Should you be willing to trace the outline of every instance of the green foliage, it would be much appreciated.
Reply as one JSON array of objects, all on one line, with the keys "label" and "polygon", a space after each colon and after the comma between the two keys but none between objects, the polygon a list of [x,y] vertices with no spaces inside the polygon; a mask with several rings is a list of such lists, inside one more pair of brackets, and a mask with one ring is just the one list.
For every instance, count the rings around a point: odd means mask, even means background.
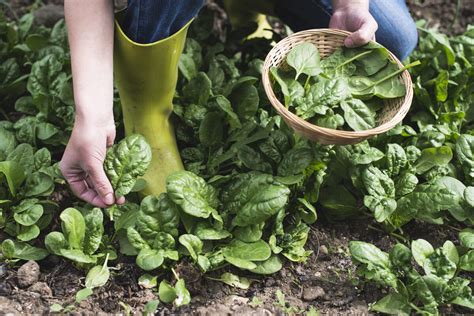
[{"label": "green foliage", "polygon": [[81,212],[73,208],[67,208],[61,213],[60,217],[62,224],[62,232],[50,232],[45,238],[45,245],[48,251],[56,255],[64,257],[75,262],[80,266],[86,267],[91,264],[95,264],[99,258],[105,256],[107,251],[103,246],[100,250],[104,231],[103,222],[103,214],[101,210],[97,208],[89,209],[85,209]]},{"label": "green foliage", "polygon": [[118,197],[126,195],[132,190],[136,183],[137,177],[144,175],[151,161],[151,148],[146,141],[143,136],[135,134],[127,137],[122,140],[117,144],[108,149],[104,163],[104,169],[114,189],[115,193]]},{"label": "green foliage", "polygon": [[[294,133],[275,112],[268,102],[260,82],[262,59],[271,47],[271,40],[239,42],[230,37],[224,42],[209,32],[208,16],[204,14],[192,24],[179,68],[180,72],[174,105],[175,132],[186,171],[175,173],[167,180],[167,192],[159,196],[142,197],[135,193],[146,185],[139,177],[144,173],[151,155],[148,146],[139,134],[123,139],[108,151],[104,167],[118,195],[127,195],[127,204],[102,210],[93,209],[66,192],[58,164],[73,125],[74,111],[68,49],[64,21],[59,22],[51,29],[35,26],[32,15],[25,15],[19,22],[0,19],[0,96],[2,100],[0,127],[0,231],[9,237],[2,241],[0,260],[14,263],[19,260],[41,260],[50,253],[72,261],[77,267],[88,271],[84,288],[76,294],[77,302],[85,299],[109,279],[108,264],[120,254],[134,257],[138,266],[150,274],[139,279],[142,285],[158,288],[160,301],[178,306],[190,303],[184,280],[175,275],[175,281],[162,281],[162,275],[183,258],[204,272],[216,271],[220,281],[239,287],[247,287],[250,280],[218,269],[230,266],[255,274],[268,275],[278,272],[287,260],[304,263],[312,252],[305,249],[311,225],[321,216],[333,221],[366,215],[387,232],[403,233],[402,227],[413,220],[439,225],[456,223],[462,230],[458,240],[434,250],[418,239],[408,247],[398,244],[387,254],[371,245],[352,242],[351,251],[365,278],[394,290],[373,306],[374,311],[394,313],[426,312],[435,313],[442,304],[456,304],[473,308],[465,273],[473,271],[473,231],[468,227],[474,223],[474,140],[472,136],[474,76],[473,29],[451,38],[422,27],[419,47],[411,58],[421,61],[421,66],[411,69],[415,93],[413,107],[403,124],[378,137],[351,146],[322,146],[308,141]],[[313,45],[302,45],[289,55],[287,72],[272,68],[272,75],[279,85],[286,105],[294,107],[297,114],[325,127],[361,130],[374,126],[382,98],[401,96],[406,92],[398,79],[397,66],[387,61],[387,51],[377,44],[355,49],[341,49],[321,60]],[[279,307],[288,312],[297,312],[285,304],[283,293],[278,293]],[[122,129],[120,109],[114,110],[119,136]],[[146,312],[153,313],[157,302],[151,302]],[[420,265],[412,267],[412,259]]]},{"label": "green foliage", "polygon": [[[407,315],[415,312],[430,315],[438,315],[438,308],[447,304],[454,304],[473,309],[474,298],[470,285],[470,280],[459,275],[461,270],[472,271],[472,255],[464,249],[457,247],[450,241],[446,241],[441,248],[434,249],[432,245],[423,239],[419,239],[411,242],[411,249],[401,244],[395,245],[388,254],[375,246],[364,242],[356,241],[350,242],[350,252],[354,261],[358,266],[358,272],[362,277],[383,287],[387,287],[391,289],[390,293],[371,306],[372,311],[390,314],[400,314]],[[412,265],[412,258],[425,273],[419,274],[417,267]]]},{"label": "green foliage", "polygon": [[96,265],[91,268],[88,272],[85,279],[85,287],[77,292],[75,297],[76,303],[80,303],[82,301],[86,299],[93,294],[93,289],[95,288],[104,286],[108,282],[110,275],[109,269],[107,265],[109,257],[108,253],[102,265]]},{"label": "green foliage", "polygon": [[174,275],[176,279],[176,283],[173,287],[168,281],[164,280],[159,284],[159,290],[158,294],[161,301],[165,303],[172,303],[178,307],[189,304],[191,300],[191,297],[189,292],[186,288],[184,279],[179,278],[175,271],[172,270]]}]

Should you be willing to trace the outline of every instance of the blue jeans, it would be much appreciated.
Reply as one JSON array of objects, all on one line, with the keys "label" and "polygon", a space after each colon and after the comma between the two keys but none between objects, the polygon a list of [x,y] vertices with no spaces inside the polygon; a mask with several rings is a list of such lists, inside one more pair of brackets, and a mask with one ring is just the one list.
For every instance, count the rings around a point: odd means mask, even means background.
[{"label": "blue jeans", "polygon": [[[378,24],[378,29],[376,33],[376,41],[388,48],[392,52],[401,60],[405,59],[416,47],[418,40],[418,33],[415,23],[410,14],[407,6],[405,0],[370,0],[370,12]],[[278,16],[295,31],[299,31],[312,28],[324,28],[328,27],[332,11],[331,0],[310,0],[298,1],[276,0],[276,5],[275,10]]]},{"label": "blue jeans", "polygon": [[[132,39],[140,43],[150,43],[168,37],[180,29],[196,15],[204,4],[204,0],[129,0],[122,26],[126,34]],[[370,0],[370,11],[379,25],[376,35],[377,41],[386,47],[402,60],[410,54],[416,46],[418,39],[416,26],[408,10],[405,0]],[[275,11],[280,18],[295,31],[313,28],[324,28],[328,27],[332,9],[331,0],[301,0],[297,1],[275,0]]]},{"label": "blue jeans", "polygon": [[180,30],[185,24],[195,17],[204,4],[205,0],[128,0],[128,4],[121,26],[128,37],[139,43],[151,43],[165,38]]}]

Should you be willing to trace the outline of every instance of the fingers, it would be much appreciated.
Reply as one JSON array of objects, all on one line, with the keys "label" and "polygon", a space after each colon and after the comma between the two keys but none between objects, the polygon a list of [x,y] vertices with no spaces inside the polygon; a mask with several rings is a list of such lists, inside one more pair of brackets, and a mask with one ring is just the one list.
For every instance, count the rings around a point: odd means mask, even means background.
[{"label": "fingers", "polygon": [[334,29],[345,29],[345,27],[344,18],[342,17],[337,12],[333,14],[330,20],[329,27],[329,28]]},{"label": "fingers", "polygon": [[[115,203],[119,205],[121,205],[125,204],[125,197],[119,197],[115,196]],[[90,188],[94,188],[94,184],[92,182],[90,177],[88,175],[85,180],[87,184]]]},{"label": "fingers", "polygon": [[85,171],[89,177],[89,180],[92,185],[94,189],[105,204],[109,206],[115,203],[115,199],[114,194],[112,186],[105,173],[103,169],[102,164],[94,164],[87,167]]},{"label": "fingers", "polygon": [[350,48],[355,47],[361,46],[367,44],[371,40],[375,39],[375,33],[378,28],[377,22],[372,18],[364,22],[360,28],[360,29],[350,35],[345,41],[345,46]]},{"label": "fingers", "polygon": [[86,181],[81,178],[75,179],[68,179],[68,182],[72,191],[76,196],[85,201],[97,207],[103,208],[107,207],[107,206],[100,197],[95,190],[87,185]]},{"label": "fingers", "polygon": [[[81,199],[97,207],[106,208],[110,206],[113,202],[111,204],[107,204],[97,191],[91,177],[82,172],[81,174],[66,176],[65,177],[70,186],[72,193]],[[115,202],[120,205],[125,204],[125,198],[120,196]]]},{"label": "fingers", "polygon": [[122,196],[116,199],[116,203],[119,205],[123,205],[124,204],[126,200],[125,201],[125,197]]},{"label": "fingers", "polygon": [[115,129],[111,131],[107,136],[106,143],[106,147],[109,148],[113,146],[116,134],[116,133]]}]

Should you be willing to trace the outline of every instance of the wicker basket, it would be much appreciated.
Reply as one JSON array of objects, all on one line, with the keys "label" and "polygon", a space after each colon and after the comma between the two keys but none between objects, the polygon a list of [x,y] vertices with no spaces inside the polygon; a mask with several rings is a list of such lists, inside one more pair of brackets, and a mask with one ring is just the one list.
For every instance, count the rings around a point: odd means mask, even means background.
[{"label": "wicker basket", "polygon": [[[408,71],[404,71],[400,77],[406,87],[407,92],[405,96],[400,98],[384,100],[385,106],[378,112],[377,123],[377,127],[368,130],[360,131],[348,131],[331,129],[317,126],[306,121],[288,110],[277,98],[272,87],[272,81],[270,78],[270,68],[279,66],[286,61],[286,56],[293,47],[303,42],[307,42],[315,44],[318,48],[322,59],[331,54],[338,48],[344,45],[344,41],[350,33],[346,31],[330,29],[315,29],[313,30],[307,30],[295,33],[276,44],[267,56],[264,64],[262,74],[263,85],[269,99],[273,106],[291,128],[297,133],[310,140],[323,144],[333,144],[342,145],[358,143],[366,139],[385,132],[389,130],[402,121],[410,108],[413,97],[413,91],[411,78]],[[397,63],[401,69],[402,64],[391,52],[388,57]]]}]

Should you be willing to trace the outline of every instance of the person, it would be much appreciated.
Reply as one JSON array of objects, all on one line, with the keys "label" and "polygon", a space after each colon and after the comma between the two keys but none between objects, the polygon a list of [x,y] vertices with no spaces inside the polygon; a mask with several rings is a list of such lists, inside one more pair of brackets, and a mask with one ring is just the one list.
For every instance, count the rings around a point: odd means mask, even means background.
[{"label": "person", "polygon": [[[124,198],[115,196],[111,185],[103,169],[103,164],[107,148],[114,144],[115,126],[113,114],[113,87],[114,73],[121,100],[127,134],[137,132],[143,134],[151,144],[154,157],[150,168],[145,177],[152,189],[146,193],[157,194],[163,191],[166,174],[183,167],[179,159],[171,159],[179,155],[174,137],[159,137],[163,128],[173,130],[169,119],[177,76],[177,63],[184,45],[187,27],[204,4],[204,0],[129,0],[127,9],[119,14],[114,24],[114,9],[112,0],[83,1],[79,0],[65,0],[64,5],[71,55],[74,95],[76,107],[75,121],[72,133],[60,164],[60,169],[75,195],[96,206],[103,207],[124,203]],[[274,0],[224,0],[228,11],[241,9],[241,15],[254,10],[249,6],[267,8],[295,31],[311,28],[330,27],[354,32],[344,41],[347,47],[360,46],[375,38],[401,59],[406,58],[415,47],[418,39],[416,27],[404,0],[304,0],[296,1]]]}]

